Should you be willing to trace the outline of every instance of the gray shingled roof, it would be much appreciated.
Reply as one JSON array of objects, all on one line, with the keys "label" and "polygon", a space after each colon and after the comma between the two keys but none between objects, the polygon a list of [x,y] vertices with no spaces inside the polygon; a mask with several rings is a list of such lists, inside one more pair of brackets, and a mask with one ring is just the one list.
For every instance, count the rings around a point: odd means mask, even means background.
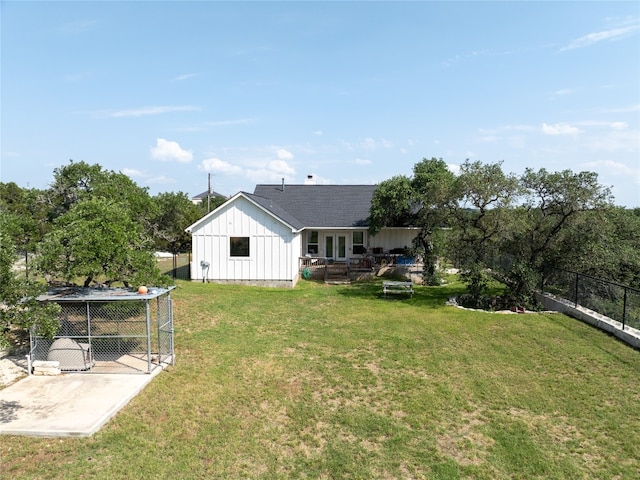
[{"label": "gray shingled roof", "polygon": [[271,199],[257,195],[245,192],[241,192],[247,197],[261,206],[278,218],[292,227],[297,230],[303,229],[306,225],[281,207]]},{"label": "gray shingled roof", "polygon": [[[209,191],[205,191],[201,193],[192,197],[191,196],[191,200],[203,200],[207,198],[209,194]],[[210,193],[211,197],[215,197],[228,198],[224,195],[219,193],[212,190],[211,191]]]},{"label": "gray shingled roof", "polygon": [[252,199],[284,221],[297,228],[333,228],[366,227],[370,209],[371,202],[376,185],[283,185],[268,185],[264,184],[256,186],[253,194],[246,194]]}]

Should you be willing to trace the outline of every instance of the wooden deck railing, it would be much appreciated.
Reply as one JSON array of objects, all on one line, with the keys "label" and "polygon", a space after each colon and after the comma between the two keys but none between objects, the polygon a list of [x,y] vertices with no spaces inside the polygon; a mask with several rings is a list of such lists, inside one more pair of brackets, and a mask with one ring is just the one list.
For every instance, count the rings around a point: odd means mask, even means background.
[{"label": "wooden deck railing", "polygon": [[329,259],[326,257],[311,257],[305,256],[303,257],[299,257],[299,270],[303,278],[309,279],[310,278],[322,278],[326,281],[328,273],[328,268]]}]

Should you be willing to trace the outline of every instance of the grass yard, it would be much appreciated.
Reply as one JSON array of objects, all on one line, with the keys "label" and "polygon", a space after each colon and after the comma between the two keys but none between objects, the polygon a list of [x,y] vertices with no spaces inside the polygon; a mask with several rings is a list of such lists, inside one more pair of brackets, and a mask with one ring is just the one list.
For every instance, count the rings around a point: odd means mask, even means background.
[{"label": "grass yard", "polygon": [[559,314],[504,315],[467,311],[443,305],[447,297],[463,289],[458,283],[443,287],[417,287],[414,297],[382,298],[380,283],[336,287],[302,281],[296,289],[286,290],[182,282],[174,292],[177,364],[159,376],[99,432],[89,439],[43,439],[0,436],[0,477],[16,479],[65,478],[74,479],[341,478],[364,479],[425,478],[429,479],[638,478],[640,471],[640,353],[589,326]]}]

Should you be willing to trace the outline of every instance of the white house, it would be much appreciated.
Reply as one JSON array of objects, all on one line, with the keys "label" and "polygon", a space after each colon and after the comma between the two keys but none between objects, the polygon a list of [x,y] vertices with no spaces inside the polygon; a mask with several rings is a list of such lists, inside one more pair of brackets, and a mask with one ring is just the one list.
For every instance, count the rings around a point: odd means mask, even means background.
[{"label": "white house", "polygon": [[191,276],[193,280],[258,285],[294,287],[300,277],[300,257],[325,257],[331,262],[344,262],[373,254],[393,253],[395,249],[402,249],[412,245],[417,229],[410,227],[386,228],[374,236],[369,235],[367,221],[375,185],[286,185],[257,185],[253,193],[240,192],[186,229],[192,236],[192,255]]}]

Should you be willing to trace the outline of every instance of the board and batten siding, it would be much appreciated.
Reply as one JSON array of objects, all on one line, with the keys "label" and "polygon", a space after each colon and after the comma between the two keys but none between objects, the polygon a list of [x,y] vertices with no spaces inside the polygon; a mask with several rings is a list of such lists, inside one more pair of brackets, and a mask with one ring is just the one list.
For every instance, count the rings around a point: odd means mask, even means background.
[{"label": "board and batten siding", "polygon": [[407,247],[411,249],[413,240],[418,235],[418,229],[406,228],[383,228],[374,236],[369,237],[368,242],[368,248],[381,248],[387,254],[391,249]]},{"label": "board and batten siding", "polygon": [[[245,198],[240,196],[232,202],[222,207],[192,230],[192,280],[203,280],[203,272],[206,276],[205,280],[213,281],[258,283],[263,282],[296,282],[298,277],[298,258],[300,250],[300,235],[292,231],[292,229]],[[230,237],[249,237],[249,257],[230,257]],[[201,261],[209,262],[208,272],[202,270]]]}]

